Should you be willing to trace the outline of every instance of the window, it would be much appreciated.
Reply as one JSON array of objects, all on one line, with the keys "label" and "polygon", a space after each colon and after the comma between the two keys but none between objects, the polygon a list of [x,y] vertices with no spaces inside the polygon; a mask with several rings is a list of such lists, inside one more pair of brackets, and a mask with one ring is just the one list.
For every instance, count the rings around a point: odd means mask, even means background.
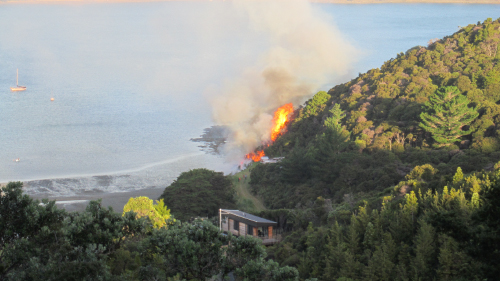
[{"label": "window", "polygon": [[239,222],[235,220],[234,219],[233,228],[233,229],[239,231]]},{"label": "window", "polygon": [[249,235],[253,235],[253,226],[247,225],[247,230],[248,228],[247,234]]}]

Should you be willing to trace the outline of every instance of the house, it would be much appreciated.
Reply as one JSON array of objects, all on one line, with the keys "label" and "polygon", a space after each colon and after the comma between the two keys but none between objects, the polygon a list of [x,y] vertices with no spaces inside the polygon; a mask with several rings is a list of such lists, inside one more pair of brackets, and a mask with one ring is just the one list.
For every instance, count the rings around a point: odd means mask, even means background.
[{"label": "house", "polygon": [[238,236],[252,236],[261,239],[264,245],[271,245],[280,241],[281,235],[277,234],[276,231],[277,222],[272,221],[247,213],[237,210],[220,209],[219,215],[220,219],[220,227],[221,231]]},{"label": "house", "polygon": [[265,156],[261,157],[261,158],[260,162],[265,164],[270,163],[277,163],[281,161],[284,157],[280,157],[270,158],[272,159],[268,158],[270,157]]}]

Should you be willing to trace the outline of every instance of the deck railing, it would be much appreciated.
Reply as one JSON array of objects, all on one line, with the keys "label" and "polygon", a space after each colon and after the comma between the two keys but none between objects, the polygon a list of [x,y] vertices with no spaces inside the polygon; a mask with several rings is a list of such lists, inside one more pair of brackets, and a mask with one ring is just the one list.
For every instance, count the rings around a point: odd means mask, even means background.
[{"label": "deck railing", "polygon": [[277,234],[270,237],[266,235],[264,236],[259,236],[255,238],[257,238],[261,239],[263,244],[266,245],[273,245],[280,242],[282,238],[281,234]]}]

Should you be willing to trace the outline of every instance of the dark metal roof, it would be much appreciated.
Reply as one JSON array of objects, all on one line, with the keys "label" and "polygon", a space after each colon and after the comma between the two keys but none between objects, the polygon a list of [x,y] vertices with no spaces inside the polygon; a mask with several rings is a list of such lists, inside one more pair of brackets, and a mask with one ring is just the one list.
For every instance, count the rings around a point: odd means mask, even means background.
[{"label": "dark metal roof", "polygon": [[273,225],[277,225],[277,222],[272,221],[247,213],[237,210],[233,210],[221,209],[221,214],[224,215],[228,215],[233,218],[240,221],[245,222],[250,225],[259,226]]}]

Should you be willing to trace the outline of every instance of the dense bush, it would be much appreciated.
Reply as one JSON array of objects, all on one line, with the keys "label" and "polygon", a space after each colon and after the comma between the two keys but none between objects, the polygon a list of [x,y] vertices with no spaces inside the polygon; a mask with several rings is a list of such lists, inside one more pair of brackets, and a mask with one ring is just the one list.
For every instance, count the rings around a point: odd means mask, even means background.
[{"label": "dense bush", "polygon": [[295,119],[289,124],[287,132],[265,150],[267,155],[286,157],[280,163],[261,165],[252,170],[251,183],[254,192],[262,197],[269,208],[293,208],[312,204],[320,196],[341,204],[346,197],[373,201],[381,191],[398,183],[416,166],[429,164],[437,170],[436,179],[430,186],[434,186],[440,179],[444,180],[460,166],[467,173],[489,169],[500,159],[500,141],[498,130],[500,123],[500,66],[497,62],[500,58],[500,21],[488,19],[483,23],[467,26],[451,36],[430,42],[428,47],[417,46],[384,63],[380,69],[373,69],[344,84],[336,86],[326,93],[319,92],[294,114]]},{"label": "dense bush", "polygon": [[231,180],[221,172],[216,172],[205,169],[195,169],[190,171],[181,173],[177,179],[169,186],[164,191],[159,199],[163,199],[168,208],[172,210],[172,215],[176,218],[185,221],[195,217],[210,217],[217,216],[219,208],[228,209],[232,209],[236,206],[235,191]]},{"label": "dense bush", "polygon": [[286,132],[264,152],[271,156],[284,156],[283,161],[273,164],[257,164],[251,172],[251,190],[262,198],[269,209],[259,215],[276,221],[287,232],[285,240],[270,249],[269,255],[282,264],[296,267],[302,280],[313,278],[320,280],[497,280],[500,245],[499,232],[500,168],[500,137],[498,130],[500,123],[500,20],[488,19],[482,23],[469,25],[451,36],[429,42],[428,47],[417,46],[388,61],[379,69],[373,69],[344,84],[336,86],[327,93],[320,92],[298,109]]},{"label": "dense bush", "polygon": [[[336,219],[315,228],[312,223],[306,228],[299,229],[291,233],[279,244],[271,248],[269,252],[270,256],[284,265],[294,266],[298,268],[301,279],[314,277],[320,280],[496,280],[499,273],[498,263],[500,250],[499,227],[500,171],[464,175],[459,168],[446,187],[441,187],[442,192],[433,191],[422,183],[434,178],[435,170],[427,165],[414,169],[407,182],[403,182],[387,196],[383,198],[381,208],[372,208],[365,202],[353,211],[348,211],[345,219],[340,218],[339,205],[330,212]],[[284,211],[279,212],[286,217]]]},{"label": "dense bush", "polygon": [[0,204],[0,280],[208,280],[225,280],[231,272],[235,280],[261,280],[259,276],[266,276],[266,280],[287,281],[297,280],[298,274],[297,269],[290,267],[280,267],[278,263],[266,259],[266,251],[260,240],[252,237],[239,237],[223,235],[217,227],[207,221],[196,221],[191,223],[176,221],[166,225],[158,226],[158,218],[150,215],[139,218],[132,211],[122,215],[102,207],[100,201],[91,201],[85,211],[68,213],[55,207],[55,201],[45,201],[41,204],[22,193],[22,183],[18,182],[9,184],[1,189]]}]

